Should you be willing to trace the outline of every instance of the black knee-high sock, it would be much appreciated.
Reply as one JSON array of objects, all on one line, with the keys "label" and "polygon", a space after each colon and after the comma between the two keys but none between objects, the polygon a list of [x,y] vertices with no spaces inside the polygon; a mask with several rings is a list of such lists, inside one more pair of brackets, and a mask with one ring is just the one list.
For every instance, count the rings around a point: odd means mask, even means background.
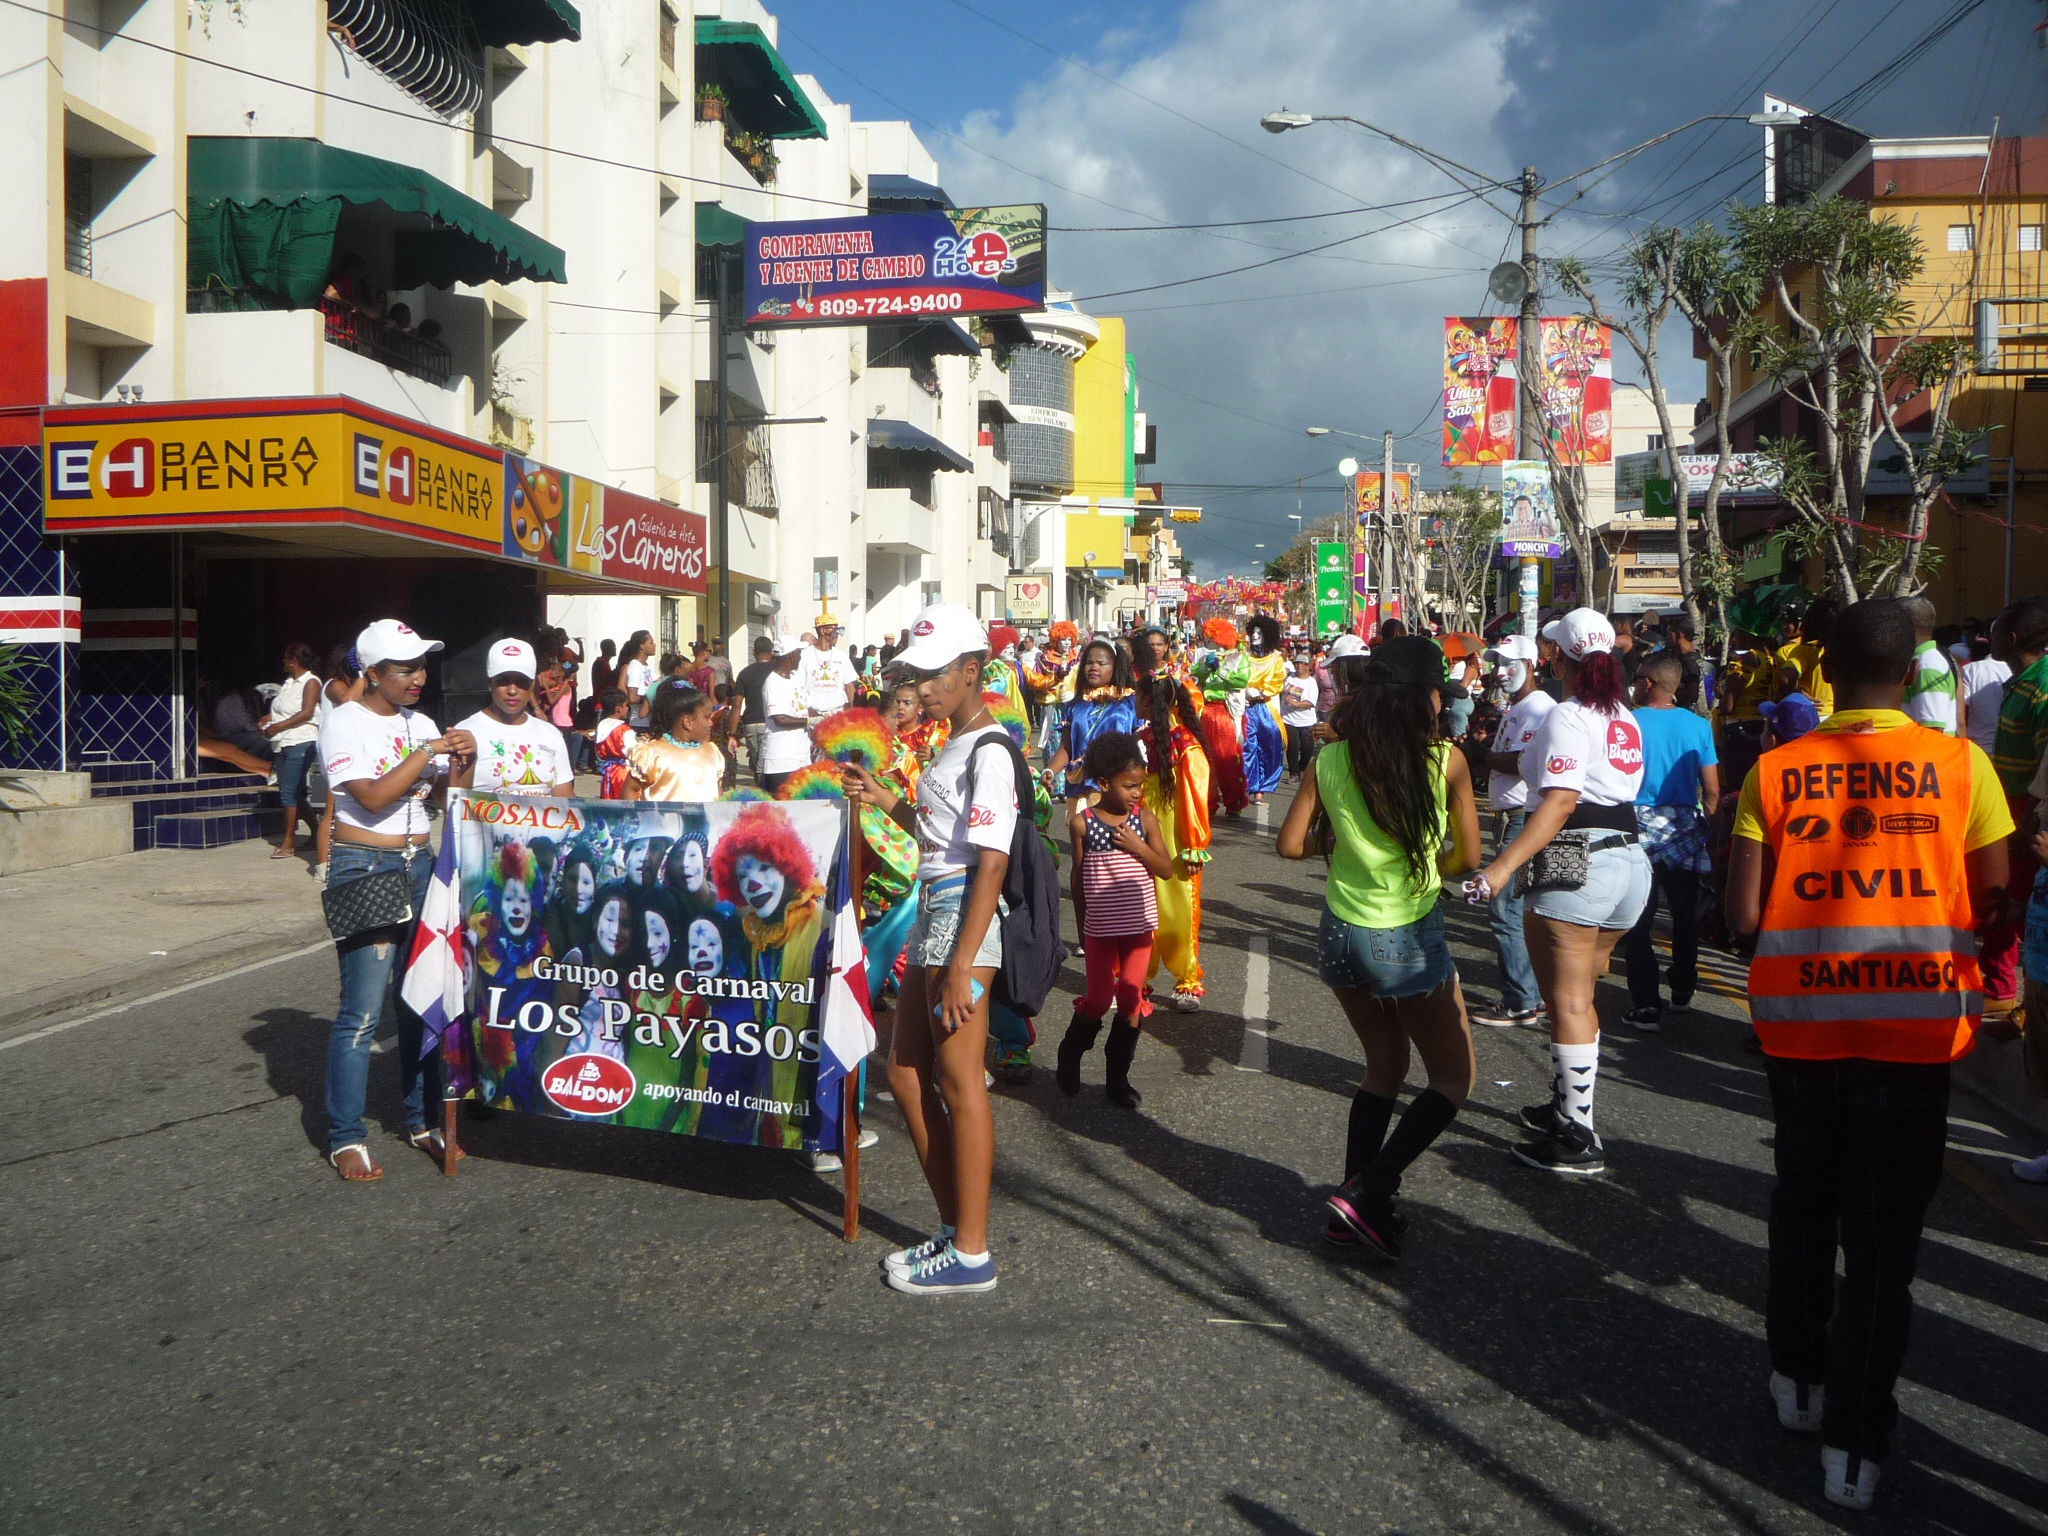
[{"label": "black knee-high sock", "polygon": [[1344,1162],[1344,1178],[1348,1180],[1373,1161],[1379,1153],[1397,1104],[1396,1098],[1371,1093],[1362,1088],[1355,1093],[1349,1114]]},{"label": "black knee-high sock", "polygon": [[1384,1145],[1365,1171],[1362,1181],[1389,1199],[1398,1190],[1403,1172],[1450,1124],[1458,1112],[1458,1106],[1434,1089],[1426,1089],[1410,1103]]}]

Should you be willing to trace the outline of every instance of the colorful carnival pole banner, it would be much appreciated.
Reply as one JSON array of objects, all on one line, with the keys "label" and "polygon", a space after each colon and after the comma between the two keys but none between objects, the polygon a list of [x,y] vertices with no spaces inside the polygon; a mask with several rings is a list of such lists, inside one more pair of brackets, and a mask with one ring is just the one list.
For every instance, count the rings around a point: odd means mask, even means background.
[{"label": "colorful carnival pole banner", "polygon": [[1551,457],[1564,466],[1605,465],[1612,462],[1612,340],[1610,328],[1585,316],[1543,317],[1540,326],[1538,390]]},{"label": "colorful carnival pole banner", "polygon": [[850,890],[845,805],[831,802],[633,802],[451,793],[447,834],[403,992],[442,1050],[451,1095],[522,1113],[781,1149],[839,1149],[845,1128],[842,1085],[874,1045],[861,942]]},{"label": "colorful carnival pole banner", "polygon": [[1322,541],[1315,545],[1316,557],[1314,633],[1319,637],[1333,637],[1343,632],[1349,612],[1344,565],[1345,544],[1334,541]]},{"label": "colorful carnival pole banner", "polygon": [[1502,466],[1503,487],[1502,492],[1503,517],[1501,535],[1502,552],[1506,557],[1557,559],[1563,555],[1564,539],[1548,467],[1542,460],[1510,461]]},{"label": "colorful carnival pole banner", "polygon": [[743,326],[751,327],[860,323],[873,320],[1021,313],[1044,308],[1046,277],[1046,214],[1042,203],[873,215],[857,218],[747,224]]},{"label": "colorful carnival pole banner", "polygon": [[1516,364],[1519,324],[1516,316],[1495,317],[1447,317],[1445,323],[1443,466],[1454,467],[1497,464],[1512,458],[1516,449]]}]

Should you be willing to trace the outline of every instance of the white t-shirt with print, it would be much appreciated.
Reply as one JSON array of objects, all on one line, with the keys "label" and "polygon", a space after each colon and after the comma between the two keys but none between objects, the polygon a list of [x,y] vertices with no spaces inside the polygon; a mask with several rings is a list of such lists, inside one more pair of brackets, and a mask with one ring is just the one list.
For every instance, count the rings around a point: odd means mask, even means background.
[{"label": "white t-shirt with print", "polygon": [[430,815],[427,802],[442,769],[438,766],[422,772],[412,790],[379,813],[366,808],[345,788],[350,782],[383,777],[417,749],[437,739],[441,733],[433,720],[417,711],[403,709],[393,716],[380,715],[358,701],[336,706],[320,733],[319,750],[326,777],[334,792],[337,822],[363,830],[391,834],[420,834],[429,831]]},{"label": "white t-shirt with print", "polygon": [[[1008,853],[1019,812],[1015,776],[1009,753],[1001,747],[1004,727],[993,725],[949,741],[923,773],[916,788],[916,819],[920,850],[919,879],[928,880],[971,869],[981,848]],[[970,757],[975,763],[972,805],[968,797]]]},{"label": "white t-shirt with print", "polygon": [[1283,723],[1291,727],[1311,727],[1317,722],[1321,696],[1320,685],[1314,676],[1289,675],[1283,686],[1281,697]]},{"label": "white t-shirt with print", "polygon": [[1986,658],[1964,663],[1960,669],[1959,687],[1967,717],[1968,736],[1989,754],[1993,749],[2005,684],[2012,675],[2010,666],[2004,661]]},{"label": "white t-shirt with print", "polygon": [[[1523,753],[1558,702],[1539,688],[1509,708],[1500,723],[1490,751]],[[1527,806],[1528,784],[1521,775],[1494,771],[1489,774],[1488,788],[1489,804],[1494,809],[1521,809]]]},{"label": "white t-shirt with print", "polygon": [[1572,698],[1554,705],[1521,757],[1522,779],[1536,794],[1555,788],[1578,791],[1583,805],[1604,806],[1633,804],[1645,772],[1640,730],[1631,712],[1619,705],[1610,717]]},{"label": "white t-shirt with print", "polygon": [[[272,698],[269,713],[272,720],[291,718],[305,708],[309,696],[318,703],[322,681],[307,670],[295,678],[287,678]],[[319,734],[317,720],[310,719],[303,724],[272,733],[270,739],[274,749],[315,743]]]},{"label": "white t-shirt with print", "polygon": [[655,664],[642,660],[629,663],[625,668],[623,678],[619,686],[630,694],[634,690],[638,690],[641,698],[629,707],[629,723],[643,729],[650,723],[651,696],[656,682]]},{"label": "white t-shirt with print", "polygon": [[574,771],[563,734],[555,725],[530,715],[513,725],[504,724],[484,709],[461,721],[457,729],[470,731],[476,738],[478,751],[472,787],[483,792],[528,795],[550,795],[558,786],[574,784]]},{"label": "white t-shirt with print", "polygon": [[796,679],[806,707],[795,712],[828,715],[849,707],[845,687],[855,682],[857,675],[849,658],[841,650],[822,651],[810,646],[804,652],[796,673]]},{"label": "white t-shirt with print", "polygon": [[786,678],[772,671],[762,680],[761,695],[768,726],[762,749],[761,770],[764,774],[788,773],[805,767],[812,761],[812,748],[808,730],[802,727],[784,728],[773,724],[775,715],[803,719],[806,715],[800,678],[795,673]]}]

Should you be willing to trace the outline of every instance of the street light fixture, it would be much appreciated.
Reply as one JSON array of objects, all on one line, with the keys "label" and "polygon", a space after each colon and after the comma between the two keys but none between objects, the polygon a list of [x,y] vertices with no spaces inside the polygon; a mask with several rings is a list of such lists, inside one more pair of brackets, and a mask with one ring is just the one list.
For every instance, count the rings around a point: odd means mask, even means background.
[{"label": "street light fixture", "polygon": [[1317,119],[1311,114],[1290,111],[1283,109],[1264,115],[1260,123],[1269,133],[1278,134],[1297,128],[1308,126]]}]

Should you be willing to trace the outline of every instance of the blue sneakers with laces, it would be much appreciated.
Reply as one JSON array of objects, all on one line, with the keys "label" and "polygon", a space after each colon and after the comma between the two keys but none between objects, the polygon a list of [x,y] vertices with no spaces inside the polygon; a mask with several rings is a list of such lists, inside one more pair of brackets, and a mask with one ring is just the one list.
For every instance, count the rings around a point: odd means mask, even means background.
[{"label": "blue sneakers with laces", "polygon": [[949,1242],[944,1250],[901,1271],[893,1269],[887,1270],[887,1281],[892,1288],[905,1294],[926,1295],[984,1292],[994,1289],[997,1283],[996,1271],[992,1257],[980,1266],[968,1267],[961,1260]]}]

